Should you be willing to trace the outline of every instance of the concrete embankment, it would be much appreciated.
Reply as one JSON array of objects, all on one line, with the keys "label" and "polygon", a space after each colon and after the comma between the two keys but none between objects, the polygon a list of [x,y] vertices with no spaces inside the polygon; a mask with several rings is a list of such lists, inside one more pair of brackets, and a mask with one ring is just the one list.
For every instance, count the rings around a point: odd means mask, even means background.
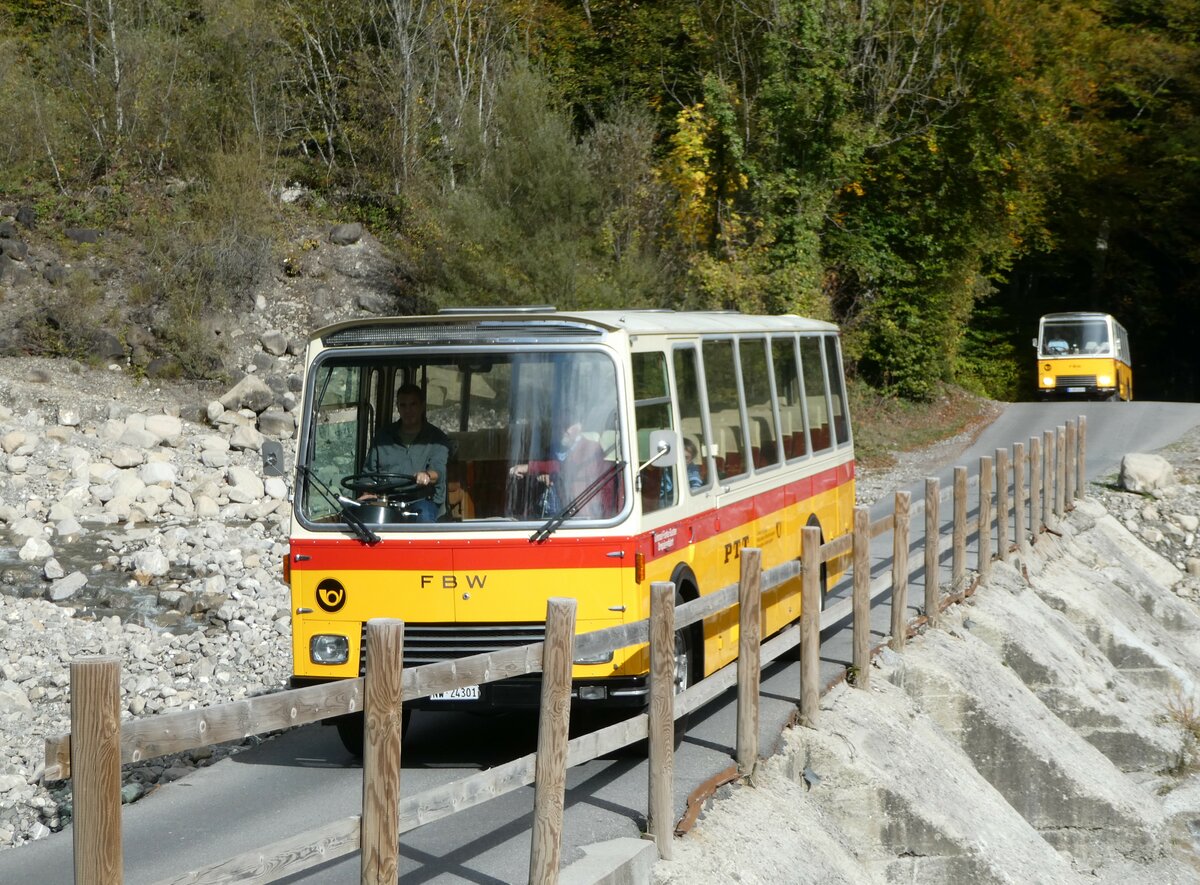
[{"label": "concrete embankment", "polygon": [[1142,543],[1099,505],[1088,500],[1063,521],[1060,535],[1045,533],[1029,556],[996,565],[989,580],[965,603],[945,610],[940,627],[925,630],[900,654],[885,652],[876,659],[868,689],[839,686],[823,697],[818,727],[786,730],[778,754],[761,762],[751,781],[713,802],[699,826],[674,846],[675,859],[655,865],[654,882],[1041,883],[1187,883],[1200,881],[1200,765],[1196,743],[1200,726],[1197,681],[1200,670],[1200,608],[1172,592],[1181,571]]}]

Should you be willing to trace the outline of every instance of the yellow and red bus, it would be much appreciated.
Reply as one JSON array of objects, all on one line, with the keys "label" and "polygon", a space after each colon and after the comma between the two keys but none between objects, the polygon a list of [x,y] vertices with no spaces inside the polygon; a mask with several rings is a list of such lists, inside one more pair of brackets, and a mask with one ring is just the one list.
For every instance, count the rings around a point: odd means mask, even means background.
[{"label": "yellow and red bus", "polygon": [[[794,316],[749,316],[731,312],[606,311],[568,313],[545,308],[457,309],[434,315],[347,322],[317,331],[308,341],[288,568],[296,686],[364,673],[363,632],[368,618],[404,619],[406,667],[541,640],[548,596],[575,597],[578,631],[585,632],[648,617],[650,583],[674,580],[682,602],[737,582],[742,548],[761,547],[764,570],[800,558],[801,528],[818,525],[825,541],[851,530],[856,465],[836,326]],[[409,384],[423,391],[427,419],[451,439],[445,501],[435,522],[413,522],[406,508],[412,482],[363,474],[374,436],[396,420],[395,393]],[[575,661],[573,699],[580,706],[641,708],[647,700],[648,654],[638,645],[598,659]],[[737,618],[729,611],[677,636],[677,687],[681,689],[732,661],[737,653]],[[537,706],[538,678],[524,676],[416,701],[417,708],[497,709]],[[764,596],[764,636],[781,629],[801,615],[798,578]],[[589,452],[589,476],[574,479],[541,465],[564,456],[565,430]],[[361,721],[343,720],[338,727],[351,750],[361,744]],[[832,585],[843,564],[830,562],[825,584]],[[364,486],[381,496],[362,502]]]},{"label": "yellow and red bus", "polygon": [[1039,336],[1032,342],[1037,351],[1037,384],[1040,397],[1044,399],[1105,399],[1131,401],[1133,381],[1128,336],[1123,326],[1110,315],[1097,312],[1063,312],[1042,316],[1039,325]]}]

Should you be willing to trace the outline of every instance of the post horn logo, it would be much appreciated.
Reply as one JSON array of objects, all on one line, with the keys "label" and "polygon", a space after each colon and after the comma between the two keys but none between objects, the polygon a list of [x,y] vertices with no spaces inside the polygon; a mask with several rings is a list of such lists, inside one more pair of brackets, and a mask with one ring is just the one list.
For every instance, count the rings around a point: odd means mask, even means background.
[{"label": "post horn logo", "polygon": [[331,613],[339,611],[344,606],[346,599],[346,590],[340,582],[332,578],[328,578],[320,582],[316,590],[317,603],[322,610]]}]

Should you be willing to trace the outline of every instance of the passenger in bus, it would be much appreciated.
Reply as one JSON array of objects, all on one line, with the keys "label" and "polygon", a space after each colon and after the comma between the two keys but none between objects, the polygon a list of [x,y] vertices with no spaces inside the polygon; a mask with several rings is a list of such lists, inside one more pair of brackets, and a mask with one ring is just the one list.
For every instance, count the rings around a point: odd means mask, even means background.
[{"label": "passenger in bus", "polygon": [[[569,504],[598,478],[607,465],[601,444],[584,435],[581,422],[573,421],[562,430],[552,451],[544,458],[513,466],[509,471],[515,477],[534,476],[547,487],[542,502],[543,515],[552,516]],[[579,509],[578,515],[587,518],[604,518],[616,513],[616,482],[620,480],[615,476],[612,483],[608,483]]]},{"label": "passenger in bus", "polygon": [[683,445],[689,489],[694,490],[701,488],[704,484],[700,466],[696,461],[698,454],[698,449],[696,443],[690,439],[685,439]]},{"label": "passenger in bus", "polygon": [[[426,419],[424,393],[417,384],[405,384],[397,390],[395,401],[399,420],[382,429],[368,450],[363,469],[371,473],[410,475],[427,496],[407,503],[407,509],[417,514],[415,522],[435,522],[444,510],[446,499],[446,475],[452,444],[448,436]],[[376,497],[368,493],[360,497],[366,499]]]}]

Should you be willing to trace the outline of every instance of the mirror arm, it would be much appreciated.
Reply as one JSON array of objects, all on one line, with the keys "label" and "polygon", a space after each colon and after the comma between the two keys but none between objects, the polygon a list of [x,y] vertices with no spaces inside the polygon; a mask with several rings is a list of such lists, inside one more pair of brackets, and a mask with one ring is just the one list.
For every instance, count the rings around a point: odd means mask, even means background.
[{"label": "mirror arm", "polygon": [[672,448],[667,442],[660,442],[657,451],[643,464],[638,467],[637,472],[639,476],[643,471],[662,456],[671,452]]}]

